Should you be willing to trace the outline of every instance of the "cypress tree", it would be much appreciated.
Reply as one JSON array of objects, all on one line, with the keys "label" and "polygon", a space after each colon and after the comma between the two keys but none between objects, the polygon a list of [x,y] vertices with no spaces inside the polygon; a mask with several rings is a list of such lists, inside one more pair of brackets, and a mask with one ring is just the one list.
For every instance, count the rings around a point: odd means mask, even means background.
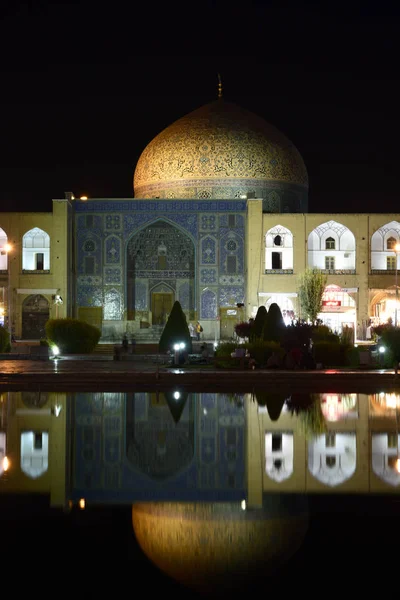
[{"label": "cypress tree", "polygon": [[282,314],[280,308],[277,303],[272,303],[269,308],[264,326],[263,333],[263,337],[264,341],[274,341],[280,343],[283,337],[285,330],[285,325]]},{"label": "cypress tree", "polygon": [[159,352],[163,353],[169,350],[173,350],[174,344],[183,342],[185,345],[185,349],[188,353],[192,353],[192,342],[186,318],[179,301],[175,301],[159,341]]},{"label": "cypress tree", "polygon": [[264,326],[267,318],[267,311],[266,307],[262,305],[258,308],[256,316],[250,332],[250,342],[254,342],[257,340],[262,338]]}]

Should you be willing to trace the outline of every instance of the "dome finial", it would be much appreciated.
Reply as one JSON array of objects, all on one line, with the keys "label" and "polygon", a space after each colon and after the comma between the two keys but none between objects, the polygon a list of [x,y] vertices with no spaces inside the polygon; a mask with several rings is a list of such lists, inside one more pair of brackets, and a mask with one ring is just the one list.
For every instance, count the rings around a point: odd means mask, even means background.
[{"label": "dome finial", "polygon": [[218,84],[218,97],[219,99],[222,98],[222,86],[221,77],[219,73],[218,74],[218,79],[219,83]]}]

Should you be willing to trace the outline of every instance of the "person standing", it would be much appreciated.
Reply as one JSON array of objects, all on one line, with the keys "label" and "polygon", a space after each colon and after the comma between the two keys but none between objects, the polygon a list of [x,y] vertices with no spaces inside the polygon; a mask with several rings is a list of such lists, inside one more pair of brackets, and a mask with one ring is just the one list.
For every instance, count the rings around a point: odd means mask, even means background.
[{"label": "person standing", "polygon": [[191,339],[192,338],[196,337],[196,332],[194,327],[192,323],[190,321],[188,328],[189,326],[189,331]]},{"label": "person standing", "polygon": [[196,324],[196,329],[197,341],[200,341],[200,335],[203,330],[203,329],[198,320]]}]

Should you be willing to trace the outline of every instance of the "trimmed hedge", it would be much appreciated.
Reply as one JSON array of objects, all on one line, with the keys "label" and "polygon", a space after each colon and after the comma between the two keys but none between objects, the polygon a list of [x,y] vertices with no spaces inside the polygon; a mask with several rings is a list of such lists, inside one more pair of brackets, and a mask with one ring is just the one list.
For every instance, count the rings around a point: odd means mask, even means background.
[{"label": "trimmed hedge", "polygon": [[56,345],[59,349],[61,354],[91,353],[97,345],[101,336],[101,331],[96,327],[78,319],[68,318],[52,319],[47,321],[45,327],[46,335],[50,345]]}]

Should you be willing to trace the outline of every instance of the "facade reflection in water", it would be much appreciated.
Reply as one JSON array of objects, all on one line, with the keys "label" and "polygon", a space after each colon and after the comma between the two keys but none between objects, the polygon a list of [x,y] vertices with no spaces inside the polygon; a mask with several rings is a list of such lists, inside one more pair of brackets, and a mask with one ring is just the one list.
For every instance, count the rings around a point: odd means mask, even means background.
[{"label": "facade reflection in water", "polygon": [[296,552],[306,536],[308,524],[307,498],[309,494],[400,494],[398,413],[400,408],[400,394],[293,394],[289,396],[265,393],[241,394],[193,393],[175,389],[170,391],[149,393],[66,393],[6,392],[0,396],[0,491],[5,492],[37,492],[49,494],[51,506],[107,504],[132,504],[132,524],[136,537],[144,551],[158,567],[176,579],[201,588],[206,580],[211,586],[227,575],[249,573],[262,562],[264,569],[273,569]]}]

